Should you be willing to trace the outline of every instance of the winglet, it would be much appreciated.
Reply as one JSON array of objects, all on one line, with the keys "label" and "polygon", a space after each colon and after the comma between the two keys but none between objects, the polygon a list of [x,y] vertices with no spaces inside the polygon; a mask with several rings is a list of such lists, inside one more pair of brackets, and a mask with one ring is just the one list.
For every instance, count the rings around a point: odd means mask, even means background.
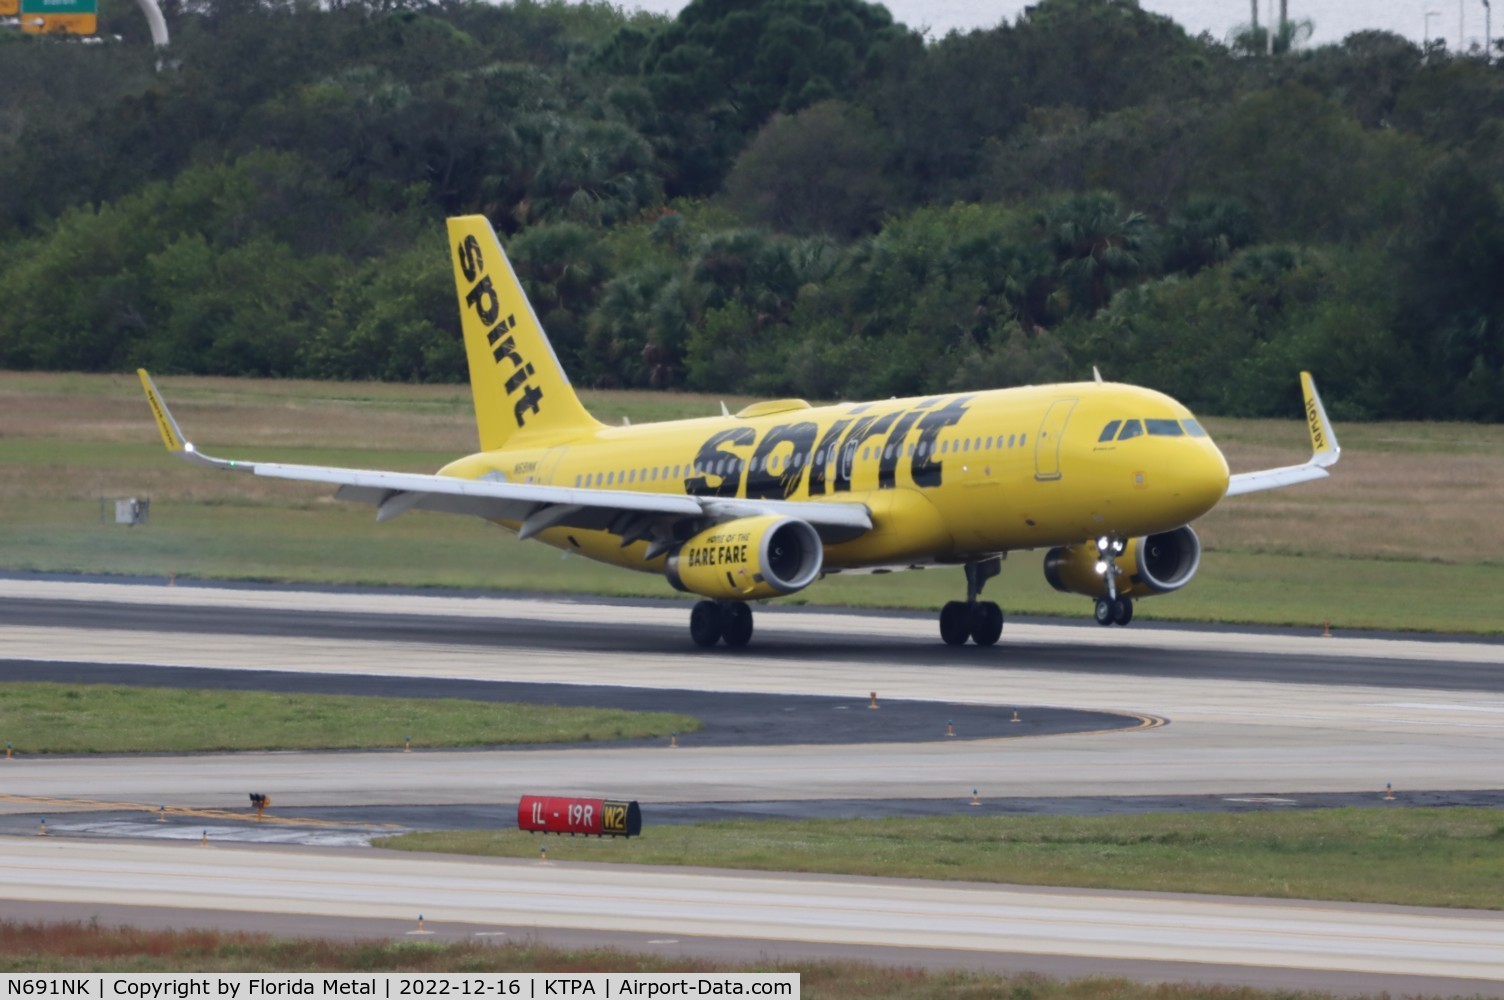
[{"label": "winglet", "polygon": [[144,369],[138,369],[137,373],[141,381],[164,443],[168,451],[189,462],[216,468],[254,471],[253,465],[215,458],[198,452],[192,443],[187,440],[162,398],[148,372]]},{"label": "winglet", "polygon": [[1301,372],[1301,381],[1304,399],[1304,407],[1312,442],[1313,455],[1311,461],[1313,465],[1324,468],[1335,465],[1340,458],[1341,448],[1316,388],[1314,381],[1309,372]]},{"label": "winglet", "polygon": [[187,447],[180,429],[162,399],[148,372],[144,368],[137,371],[165,445],[170,452],[183,452]]}]

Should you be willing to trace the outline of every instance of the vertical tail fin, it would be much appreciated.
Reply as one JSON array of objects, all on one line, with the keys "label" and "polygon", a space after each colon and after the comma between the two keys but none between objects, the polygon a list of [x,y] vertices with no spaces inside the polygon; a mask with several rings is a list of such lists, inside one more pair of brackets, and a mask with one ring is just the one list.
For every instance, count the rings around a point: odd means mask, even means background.
[{"label": "vertical tail fin", "polygon": [[447,219],[449,241],[454,255],[455,277],[481,449],[485,451],[500,449],[514,436],[567,437],[572,430],[584,431],[600,426],[583,407],[551,346],[486,216],[467,216]]}]

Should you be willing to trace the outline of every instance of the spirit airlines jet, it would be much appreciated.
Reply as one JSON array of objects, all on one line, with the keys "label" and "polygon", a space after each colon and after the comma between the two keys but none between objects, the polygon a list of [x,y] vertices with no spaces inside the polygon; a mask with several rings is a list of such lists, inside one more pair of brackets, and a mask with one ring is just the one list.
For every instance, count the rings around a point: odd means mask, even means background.
[{"label": "spirit airlines jet", "polygon": [[167,449],[184,459],[216,469],[338,485],[337,498],[373,504],[380,523],[414,509],[479,516],[530,538],[607,563],[664,576],[674,587],[704,597],[690,611],[690,636],[699,646],[745,646],[753,632],[751,601],[799,592],[827,573],[940,564],[964,567],[966,600],[946,603],[938,618],[944,643],[990,645],[1000,638],[1004,612],[979,596],[1010,550],[1045,549],[1044,576],[1057,589],[1092,598],[1100,625],[1128,625],[1136,599],[1183,588],[1198,570],[1201,546],[1189,523],[1229,496],[1320,479],[1341,453],[1310,375],[1300,376],[1314,455],[1301,465],[1230,476],[1224,457],[1190,411],[1170,397],[1148,389],[1101,380],[815,407],[796,399],[756,402],[733,415],[632,426],[605,426],[591,417],[577,397],[485,216],[450,218],[448,229],[481,449],[429,475],[216,459],[196,450],[179,429],[145,370],[141,378]]}]

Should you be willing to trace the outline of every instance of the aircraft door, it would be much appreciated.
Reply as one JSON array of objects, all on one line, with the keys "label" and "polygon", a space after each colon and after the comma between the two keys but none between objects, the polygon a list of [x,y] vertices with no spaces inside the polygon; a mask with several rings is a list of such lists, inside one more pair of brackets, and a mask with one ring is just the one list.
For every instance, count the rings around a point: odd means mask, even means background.
[{"label": "aircraft door", "polygon": [[555,447],[546,451],[538,463],[534,476],[533,481],[545,485],[552,484],[556,467],[567,450],[567,447]]},{"label": "aircraft door", "polygon": [[1054,401],[1043,418],[1035,438],[1036,481],[1056,481],[1061,478],[1059,458],[1063,434],[1070,415],[1079,401],[1076,397]]}]

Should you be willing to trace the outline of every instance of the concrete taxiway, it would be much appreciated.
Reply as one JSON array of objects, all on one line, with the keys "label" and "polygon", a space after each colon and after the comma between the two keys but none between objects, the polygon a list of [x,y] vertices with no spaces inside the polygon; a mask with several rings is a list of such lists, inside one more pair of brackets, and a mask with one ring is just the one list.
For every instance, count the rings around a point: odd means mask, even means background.
[{"label": "concrete taxiway", "polygon": [[[959,805],[977,788],[984,799],[1139,796],[1275,799],[1324,794],[1405,796],[1438,790],[1484,794],[1504,787],[1504,643],[1012,623],[995,649],[941,647],[930,618],[761,611],[752,649],[696,651],[686,639],[684,606],[82,584],[0,579],[0,645],[34,677],[99,664],[123,673],[190,668],[236,678],[241,671],[392,682],[549,684],[673,701],[674,692],[708,691],[727,696],[830,699],[809,718],[861,711],[869,693],[942,715],[960,704],[985,724],[1050,705],[1141,722],[1025,738],[915,739],[697,744],[416,753],[206,755],[25,759],[4,766],[0,811],[33,814],[44,800],[51,816],[116,803],[210,810],[243,803],[247,790],[269,791],[280,808],[413,808],[513,802],[523,790],[633,797],[646,805],[918,800]],[[1504,939],[1499,916],[1350,908],[1251,901],[1199,902],[1141,894],[1085,894],[1069,905],[1049,891],[838,880],[805,881],[708,873],[561,869],[340,853],[327,878],[299,874],[301,852],[32,840],[2,863],[0,898],[391,917],[410,908],[465,924],[512,920],[522,925],[713,934],[773,941],[1038,954],[1123,963],[1228,963],[1269,970],[1336,970],[1346,975],[1444,976],[1504,984]],[[477,896],[462,889],[478,879],[491,889]]]}]

